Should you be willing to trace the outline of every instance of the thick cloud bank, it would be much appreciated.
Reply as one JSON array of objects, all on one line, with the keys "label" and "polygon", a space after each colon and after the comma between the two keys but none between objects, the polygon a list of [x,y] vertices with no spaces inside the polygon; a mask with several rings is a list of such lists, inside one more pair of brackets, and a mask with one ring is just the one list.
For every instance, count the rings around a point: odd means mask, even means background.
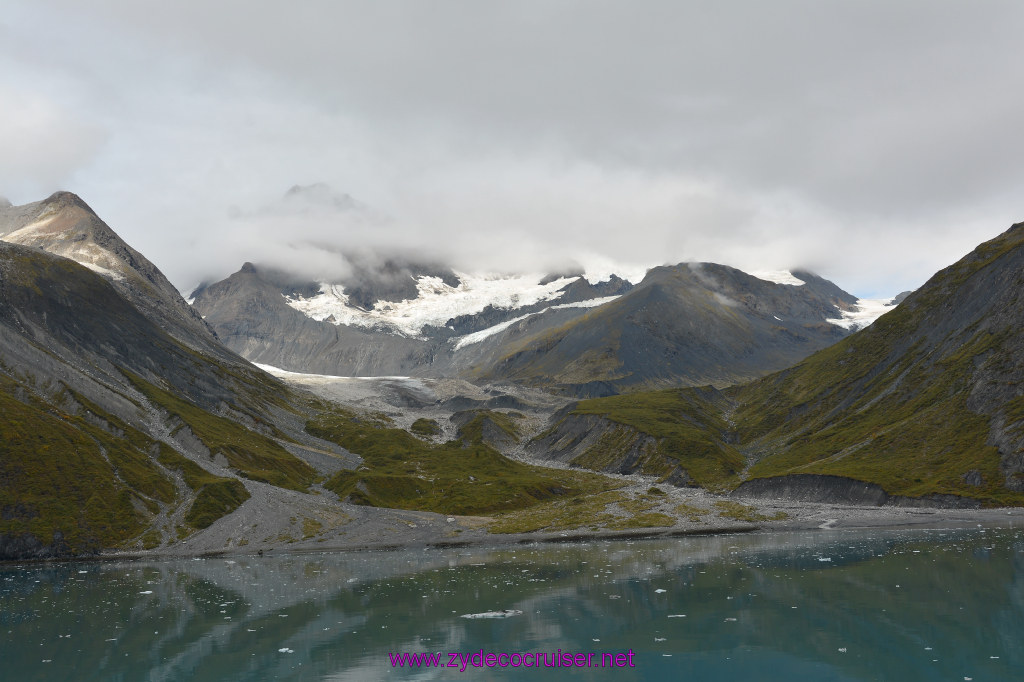
[{"label": "thick cloud bank", "polygon": [[[12,0],[0,23],[0,193],[20,204],[62,188],[80,193],[128,240],[148,254],[181,287],[232,271],[246,260],[288,262],[312,271],[347,267],[331,253],[385,248],[427,255],[463,269],[547,269],[572,260],[594,268],[706,259],[753,269],[809,267],[862,295],[890,293],[920,284],[927,275],[1024,216],[1017,189],[1024,184],[1024,41],[1024,6],[1015,2],[815,2],[731,3],[529,0],[514,3],[329,1],[140,3],[132,1]],[[289,187],[322,182],[354,204],[326,205],[312,212],[281,199]]]}]

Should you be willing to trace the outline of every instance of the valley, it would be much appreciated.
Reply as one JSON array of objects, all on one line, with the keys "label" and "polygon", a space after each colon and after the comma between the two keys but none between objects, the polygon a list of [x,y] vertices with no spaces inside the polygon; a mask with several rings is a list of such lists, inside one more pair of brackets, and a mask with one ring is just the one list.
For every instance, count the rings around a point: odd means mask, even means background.
[{"label": "valley", "polygon": [[961,523],[1004,517],[1004,507],[1023,506],[1020,318],[1024,228],[1016,226],[939,273],[917,291],[887,301],[862,301],[808,271],[750,274],[710,262],[656,267],[635,283],[615,276],[592,282],[582,273],[472,276],[429,264],[389,260],[381,271],[359,270],[346,282],[319,283],[250,263],[226,279],[199,287],[186,302],[153,264],[125,243],[77,195],[58,193],[42,202],[0,209],[0,431],[0,557],[7,559],[265,551],[657,535],[845,525]]}]

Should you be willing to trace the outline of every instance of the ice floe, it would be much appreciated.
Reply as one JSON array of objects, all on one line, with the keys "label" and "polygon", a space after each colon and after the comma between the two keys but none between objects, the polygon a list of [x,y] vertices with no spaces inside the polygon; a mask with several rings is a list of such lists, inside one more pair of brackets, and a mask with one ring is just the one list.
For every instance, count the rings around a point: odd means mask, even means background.
[{"label": "ice floe", "polygon": [[506,618],[514,616],[522,615],[524,611],[513,609],[508,609],[501,611],[492,611],[470,614],[464,614],[460,616],[461,618],[472,619],[483,619]]}]

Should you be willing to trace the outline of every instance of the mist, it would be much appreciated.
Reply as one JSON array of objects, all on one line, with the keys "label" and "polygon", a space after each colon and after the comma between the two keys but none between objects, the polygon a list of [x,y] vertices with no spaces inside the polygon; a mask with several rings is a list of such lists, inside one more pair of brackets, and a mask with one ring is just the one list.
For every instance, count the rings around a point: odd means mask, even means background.
[{"label": "mist", "polygon": [[[61,188],[79,193],[122,236],[156,263],[182,289],[228,275],[248,260],[327,279],[351,276],[355,262],[415,257],[464,271],[543,272],[577,263],[592,272],[637,271],[664,263],[710,260],[754,271],[805,267],[862,296],[889,295],[919,286],[933,273],[1024,217],[1018,191],[1024,182],[1024,87],[1024,6],[1014,2],[715,3],[526,1],[512,4],[437,2],[180,2],[157,5],[124,1],[12,0],[0,23],[0,194],[17,204],[37,200]],[[323,184],[326,200],[287,198],[290,187]]]}]

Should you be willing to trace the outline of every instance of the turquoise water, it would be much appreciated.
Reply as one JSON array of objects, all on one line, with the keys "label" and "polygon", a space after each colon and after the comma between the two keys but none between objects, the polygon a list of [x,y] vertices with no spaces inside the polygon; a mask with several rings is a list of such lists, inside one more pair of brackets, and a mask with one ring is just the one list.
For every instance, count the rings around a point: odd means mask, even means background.
[{"label": "turquoise water", "polygon": [[[1024,680],[1024,530],[982,529],[883,532],[825,531],[478,549],[420,550],[105,563],[0,566],[0,664],[4,680],[367,680],[386,679],[999,680]],[[435,652],[478,653],[555,652],[633,653],[634,667],[606,669],[511,667],[424,668],[392,668],[388,653]],[[507,617],[466,618],[462,615],[512,611]]]}]

